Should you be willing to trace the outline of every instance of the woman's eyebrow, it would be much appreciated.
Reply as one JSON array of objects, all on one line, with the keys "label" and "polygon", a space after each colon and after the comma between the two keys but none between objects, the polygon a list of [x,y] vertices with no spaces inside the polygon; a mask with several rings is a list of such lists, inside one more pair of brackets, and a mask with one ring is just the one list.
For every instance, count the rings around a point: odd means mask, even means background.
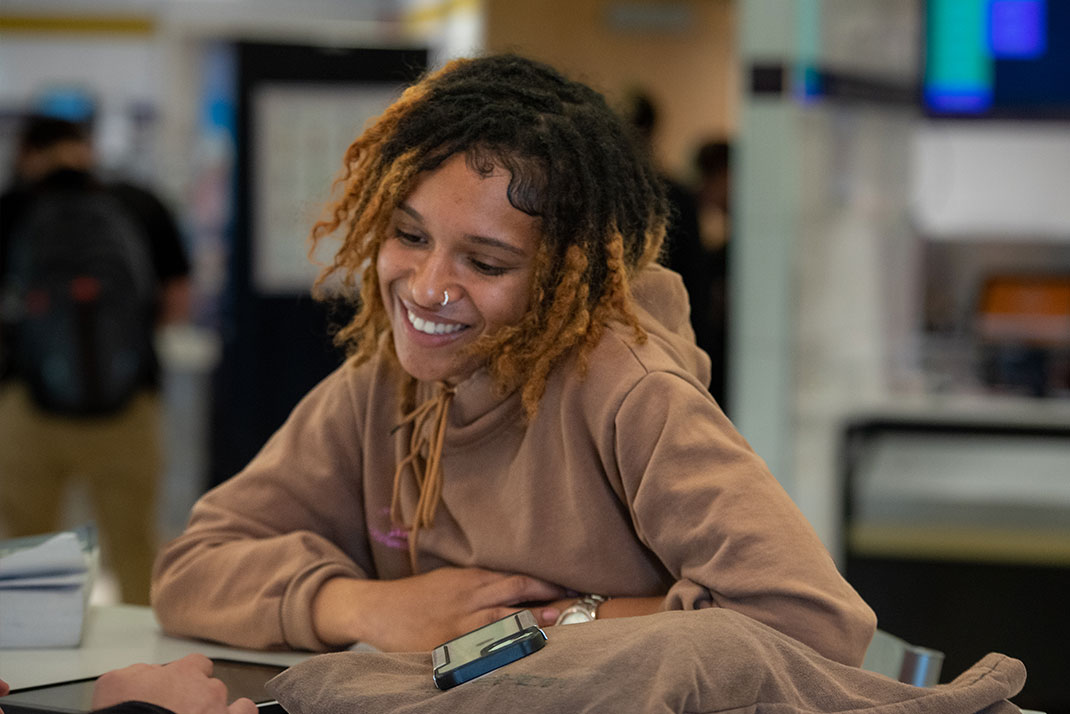
[{"label": "woman's eyebrow", "polygon": [[414,219],[418,221],[423,222],[423,216],[417,211],[405,202],[403,202],[397,207],[402,211],[407,214]]},{"label": "woman's eyebrow", "polygon": [[498,248],[522,257],[527,255],[525,251],[507,242],[495,238],[478,235],[466,234],[465,238],[472,242],[489,247]]}]

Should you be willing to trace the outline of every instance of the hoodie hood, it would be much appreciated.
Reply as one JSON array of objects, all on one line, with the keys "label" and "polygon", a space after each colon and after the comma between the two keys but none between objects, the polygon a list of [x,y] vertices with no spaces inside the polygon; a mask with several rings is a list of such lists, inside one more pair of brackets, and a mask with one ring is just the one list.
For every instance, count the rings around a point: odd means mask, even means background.
[{"label": "hoodie hood", "polygon": [[711,377],[711,361],[707,354],[697,346],[694,332],[690,320],[690,307],[687,293],[680,275],[657,264],[642,269],[634,278],[631,286],[640,324],[647,333],[650,339],[658,341],[679,368],[692,376],[708,389]]}]

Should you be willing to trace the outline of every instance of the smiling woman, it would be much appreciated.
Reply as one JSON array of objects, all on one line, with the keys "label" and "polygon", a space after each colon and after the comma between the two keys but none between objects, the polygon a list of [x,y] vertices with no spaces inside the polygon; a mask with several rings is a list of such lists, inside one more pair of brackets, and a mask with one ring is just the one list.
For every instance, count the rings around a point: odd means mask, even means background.
[{"label": "smiling woman", "polygon": [[708,393],[709,358],[695,346],[682,280],[656,264],[668,215],[661,185],[647,157],[598,93],[541,64],[511,55],[453,62],[409,88],[346,152],[338,199],[312,236],[343,235],[342,245],[324,276],[340,275],[358,309],[337,338],[350,348],[350,360],[311,392],[243,472],[203,497],[195,507],[186,532],[166,547],[157,561],[153,594],[157,615],[166,631],[252,647],[327,649],[360,641],[388,650],[425,650],[525,607],[542,625],[715,607],[733,609],[793,636],[833,659],[858,665],[875,626],[873,614],[840,575],[812,529]]},{"label": "smiling woman", "polygon": [[465,155],[454,155],[436,170],[422,177],[392,217],[390,232],[380,249],[377,261],[380,295],[390,320],[395,351],[403,370],[418,380],[460,383],[485,361],[473,348],[481,338],[492,338],[504,328],[518,323],[529,307],[536,254],[541,241],[539,220],[513,207],[506,198],[510,175],[500,168],[484,176],[469,167]]}]

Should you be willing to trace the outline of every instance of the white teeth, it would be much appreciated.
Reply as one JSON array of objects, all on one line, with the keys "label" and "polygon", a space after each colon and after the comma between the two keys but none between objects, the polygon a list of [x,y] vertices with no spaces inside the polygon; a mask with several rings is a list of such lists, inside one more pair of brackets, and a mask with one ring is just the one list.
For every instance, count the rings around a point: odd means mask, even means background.
[{"label": "white teeth", "polygon": [[430,335],[447,334],[451,334],[459,331],[466,326],[462,324],[453,324],[449,325],[445,324],[437,323],[422,319],[409,310],[407,314],[409,321],[416,330]]}]

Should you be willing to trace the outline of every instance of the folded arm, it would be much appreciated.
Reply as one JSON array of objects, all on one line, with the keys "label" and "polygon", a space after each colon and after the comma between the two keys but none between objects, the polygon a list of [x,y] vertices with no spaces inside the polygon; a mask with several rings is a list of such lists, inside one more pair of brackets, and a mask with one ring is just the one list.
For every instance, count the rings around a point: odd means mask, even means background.
[{"label": "folded arm", "polygon": [[829,553],[799,510],[709,396],[682,383],[682,379],[666,373],[654,373],[641,380],[624,401],[618,414],[616,447],[621,476],[638,535],[678,579],[663,602],[664,609],[732,608],[806,643],[828,657],[851,664],[859,664],[875,628],[875,615],[837,571]]},{"label": "folded arm", "polygon": [[297,407],[291,417],[243,472],[206,494],[195,506],[186,532],[163,549],[155,564],[152,597],[157,616],[166,632],[209,639],[252,648],[326,649],[328,645],[317,636],[311,617],[311,602],[324,582],[337,577],[361,578],[374,576],[363,520],[359,447],[352,435],[357,428],[352,408],[338,402],[350,398],[337,373],[323,382]]}]

